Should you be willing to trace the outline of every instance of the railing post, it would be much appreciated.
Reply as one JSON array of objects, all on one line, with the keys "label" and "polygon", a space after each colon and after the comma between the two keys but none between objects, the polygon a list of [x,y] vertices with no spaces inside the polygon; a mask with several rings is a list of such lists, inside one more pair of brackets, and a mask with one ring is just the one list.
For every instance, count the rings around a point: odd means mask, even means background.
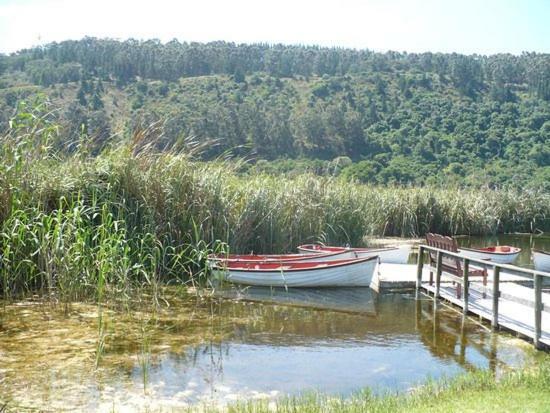
[{"label": "railing post", "polygon": [[422,246],[419,246],[419,252],[418,254],[417,269],[416,288],[417,292],[420,290],[422,281],[423,264],[423,260],[424,250]]},{"label": "railing post", "polygon": [[492,317],[491,326],[492,330],[498,329],[499,305],[499,299],[500,293],[499,289],[500,273],[500,266],[494,266],[493,275],[493,286],[492,290],[493,295],[492,306]]},{"label": "railing post", "polygon": [[434,300],[437,300],[440,294],[440,288],[442,269],[442,253],[441,251],[437,251],[436,268],[436,285],[435,289]]},{"label": "railing post", "polygon": [[463,290],[464,298],[463,315],[466,316],[468,312],[469,300],[469,259],[465,258],[463,264]]},{"label": "railing post", "polygon": [[535,294],[534,305],[535,310],[534,337],[534,346],[539,349],[540,345],[541,330],[542,302],[542,276],[539,274],[534,274],[534,290]]}]

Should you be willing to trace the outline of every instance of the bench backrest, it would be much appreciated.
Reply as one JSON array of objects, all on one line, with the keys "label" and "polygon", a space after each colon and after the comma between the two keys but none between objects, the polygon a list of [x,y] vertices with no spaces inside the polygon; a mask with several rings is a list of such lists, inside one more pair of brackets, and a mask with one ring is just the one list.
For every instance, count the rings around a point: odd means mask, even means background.
[{"label": "bench backrest", "polygon": [[439,234],[427,233],[426,238],[427,245],[452,252],[458,252],[458,248],[456,240],[451,237],[443,236]]},{"label": "bench backrest", "polygon": [[[427,245],[433,247],[452,252],[458,252],[458,246],[456,241],[454,238],[438,234],[430,233],[426,233],[426,241]],[[458,273],[462,272],[460,259],[456,258],[448,257],[443,257],[443,264],[446,266],[451,266]],[[435,264],[436,258],[436,253],[430,251],[430,262]]]}]

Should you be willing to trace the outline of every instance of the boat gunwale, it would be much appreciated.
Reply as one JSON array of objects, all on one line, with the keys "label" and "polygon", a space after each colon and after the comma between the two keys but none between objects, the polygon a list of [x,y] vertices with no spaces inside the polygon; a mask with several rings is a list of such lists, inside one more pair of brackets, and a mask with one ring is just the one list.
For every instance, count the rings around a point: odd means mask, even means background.
[{"label": "boat gunwale", "polygon": [[318,245],[316,244],[304,244],[297,247],[298,251],[306,251],[313,252],[321,254],[331,252],[323,249],[322,248],[330,248],[339,249],[339,251],[334,251],[339,253],[344,252],[358,252],[369,253],[384,252],[398,250],[402,247],[397,247],[375,248],[372,249],[368,248],[363,248],[341,247],[321,247],[320,249],[308,248],[304,248],[304,245]]},{"label": "boat gunwale", "polygon": [[[522,249],[518,247],[508,246],[507,247],[512,249],[515,251],[503,252],[493,251],[489,251],[482,249],[471,248],[463,247],[459,247],[458,250],[464,250],[473,252],[481,254],[493,255],[502,256],[519,254],[522,250]],[[488,247],[486,248],[490,248],[492,247]]]},{"label": "boat gunwale", "polygon": [[[297,261],[308,260],[312,259],[312,254],[293,254],[296,255],[300,255],[300,257],[294,257],[278,259],[274,258],[255,259],[237,258],[227,258],[212,256],[208,256],[207,259],[211,261],[222,262],[245,262],[268,263],[291,262]],[[317,255],[322,258],[337,256],[350,251],[337,251],[333,252],[321,252]],[[248,256],[253,257],[259,255],[251,254],[234,254],[244,257]],[[261,256],[270,256],[268,255],[258,254]]]},{"label": "boat gunwale", "polygon": [[[277,268],[270,269],[248,268],[233,268],[229,266],[220,266],[214,265],[213,270],[219,270],[231,272],[241,272],[252,273],[250,272],[266,273],[270,272],[279,274],[282,273],[288,273],[308,271],[316,271],[337,268],[351,265],[364,263],[371,260],[375,260],[379,257],[376,255],[367,257],[345,260],[341,260],[346,262],[335,264],[327,264],[331,261],[321,262],[311,262],[311,264],[317,263],[318,267],[306,268],[291,268],[287,269]],[[276,262],[272,262],[271,264],[276,264]],[[318,264],[325,264],[322,266]]]}]

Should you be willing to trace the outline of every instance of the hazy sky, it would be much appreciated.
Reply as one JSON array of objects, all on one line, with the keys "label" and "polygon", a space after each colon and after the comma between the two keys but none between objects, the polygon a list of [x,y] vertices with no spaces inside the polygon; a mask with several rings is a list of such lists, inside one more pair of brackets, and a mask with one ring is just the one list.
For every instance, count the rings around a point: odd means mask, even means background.
[{"label": "hazy sky", "polygon": [[502,52],[519,53],[523,51],[550,52],[550,0],[358,0],[318,0],[314,1],[292,0],[196,0],[192,1],[160,0],[149,1],[109,0],[0,0],[0,52],[5,53],[40,44],[68,39],[79,39],[85,36],[147,39],[199,41],[224,40],[238,42],[259,42],[354,47],[383,51],[390,50],[415,52],[430,51],[490,54]]}]

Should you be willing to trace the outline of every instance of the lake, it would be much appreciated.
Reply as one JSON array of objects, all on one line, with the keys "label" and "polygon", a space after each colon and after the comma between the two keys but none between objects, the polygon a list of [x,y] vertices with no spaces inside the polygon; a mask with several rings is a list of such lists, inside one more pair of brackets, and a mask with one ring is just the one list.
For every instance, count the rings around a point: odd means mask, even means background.
[{"label": "lake", "polygon": [[432,300],[415,301],[411,294],[377,294],[369,289],[282,290],[225,288],[207,299],[174,290],[163,291],[164,300],[155,312],[130,303],[127,309],[106,306],[102,312],[102,327],[98,335],[98,307],[86,304],[74,304],[67,308],[31,302],[4,305],[0,321],[0,399],[13,405],[50,409],[73,408],[86,411],[115,411],[183,407],[199,403],[224,404],[243,399],[270,398],[319,391],[346,396],[369,386],[376,392],[408,391],[426,380],[486,367],[496,373],[531,362],[535,354],[527,343],[505,334],[494,334],[470,319],[465,324],[457,311],[441,305],[434,311]]}]

